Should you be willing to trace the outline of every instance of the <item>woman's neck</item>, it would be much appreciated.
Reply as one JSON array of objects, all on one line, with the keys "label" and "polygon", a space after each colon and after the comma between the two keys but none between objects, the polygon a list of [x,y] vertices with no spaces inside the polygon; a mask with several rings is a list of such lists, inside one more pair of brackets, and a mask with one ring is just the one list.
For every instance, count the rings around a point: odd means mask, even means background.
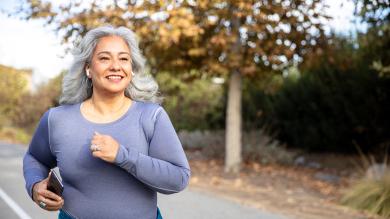
[{"label": "woman's neck", "polygon": [[93,112],[97,114],[99,114],[103,116],[108,115],[114,115],[123,111],[128,105],[131,101],[131,100],[124,95],[120,95],[108,97],[104,97],[99,95],[93,94],[91,98],[88,100]]}]

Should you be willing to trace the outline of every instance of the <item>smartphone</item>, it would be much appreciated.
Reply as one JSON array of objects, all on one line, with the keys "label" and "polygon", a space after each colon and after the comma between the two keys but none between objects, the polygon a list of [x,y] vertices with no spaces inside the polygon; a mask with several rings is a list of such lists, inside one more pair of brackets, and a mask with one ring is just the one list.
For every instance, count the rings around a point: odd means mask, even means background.
[{"label": "smartphone", "polygon": [[56,173],[55,171],[51,170],[51,172],[47,188],[50,192],[51,191],[60,196],[62,196],[63,189],[64,187],[60,179]]}]

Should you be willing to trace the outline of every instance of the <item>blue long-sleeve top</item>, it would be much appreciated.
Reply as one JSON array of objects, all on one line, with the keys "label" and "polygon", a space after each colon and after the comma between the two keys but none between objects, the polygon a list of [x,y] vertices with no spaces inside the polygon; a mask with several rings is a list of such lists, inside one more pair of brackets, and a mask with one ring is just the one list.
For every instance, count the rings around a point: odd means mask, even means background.
[{"label": "blue long-sleeve top", "polygon": [[[24,157],[23,168],[27,191],[32,197],[32,185],[46,178],[50,169],[58,166],[64,185],[63,197],[64,203],[63,210],[75,218],[106,218],[125,219],[136,218],[155,219],[157,210],[157,192],[168,194],[179,192],[188,185],[190,174],[190,168],[181,144],[167,113],[161,106],[157,104],[133,101],[127,113],[117,120],[113,122],[101,124],[92,122],[84,118],[80,110],[81,103],[70,105],[65,105],[49,109],[42,117]],[[112,137],[119,142],[120,147],[114,163],[110,163],[92,156],[90,149],[90,143],[95,131]]]}]

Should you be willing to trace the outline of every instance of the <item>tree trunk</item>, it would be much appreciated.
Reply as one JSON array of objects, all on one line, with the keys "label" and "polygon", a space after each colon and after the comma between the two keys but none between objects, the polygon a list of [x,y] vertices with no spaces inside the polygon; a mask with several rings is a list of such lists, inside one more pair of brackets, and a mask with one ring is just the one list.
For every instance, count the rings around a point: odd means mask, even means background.
[{"label": "tree trunk", "polygon": [[226,118],[225,146],[225,172],[233,173],[237,173],[240,171],[241,159],[242,161],[241,154],[241,101],[242,91],[241,86],[242,82],[241,75],[238,70],[235,70],[230,77],[228,95],[227,111]]}]

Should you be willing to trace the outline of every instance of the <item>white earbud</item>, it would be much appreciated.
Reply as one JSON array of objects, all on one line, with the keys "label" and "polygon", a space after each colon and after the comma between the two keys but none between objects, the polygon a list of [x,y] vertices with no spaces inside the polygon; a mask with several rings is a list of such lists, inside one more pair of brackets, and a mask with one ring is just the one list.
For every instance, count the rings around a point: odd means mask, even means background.
[{"label": "white earbud", "polygon": [[131,73],[133,77],[135,76],[134,72],[132,71]]},{"label": "white earbud", "polygon": [[88,68],[86,71],[87,78],[88,77],[90,77],[90,73]]}]

